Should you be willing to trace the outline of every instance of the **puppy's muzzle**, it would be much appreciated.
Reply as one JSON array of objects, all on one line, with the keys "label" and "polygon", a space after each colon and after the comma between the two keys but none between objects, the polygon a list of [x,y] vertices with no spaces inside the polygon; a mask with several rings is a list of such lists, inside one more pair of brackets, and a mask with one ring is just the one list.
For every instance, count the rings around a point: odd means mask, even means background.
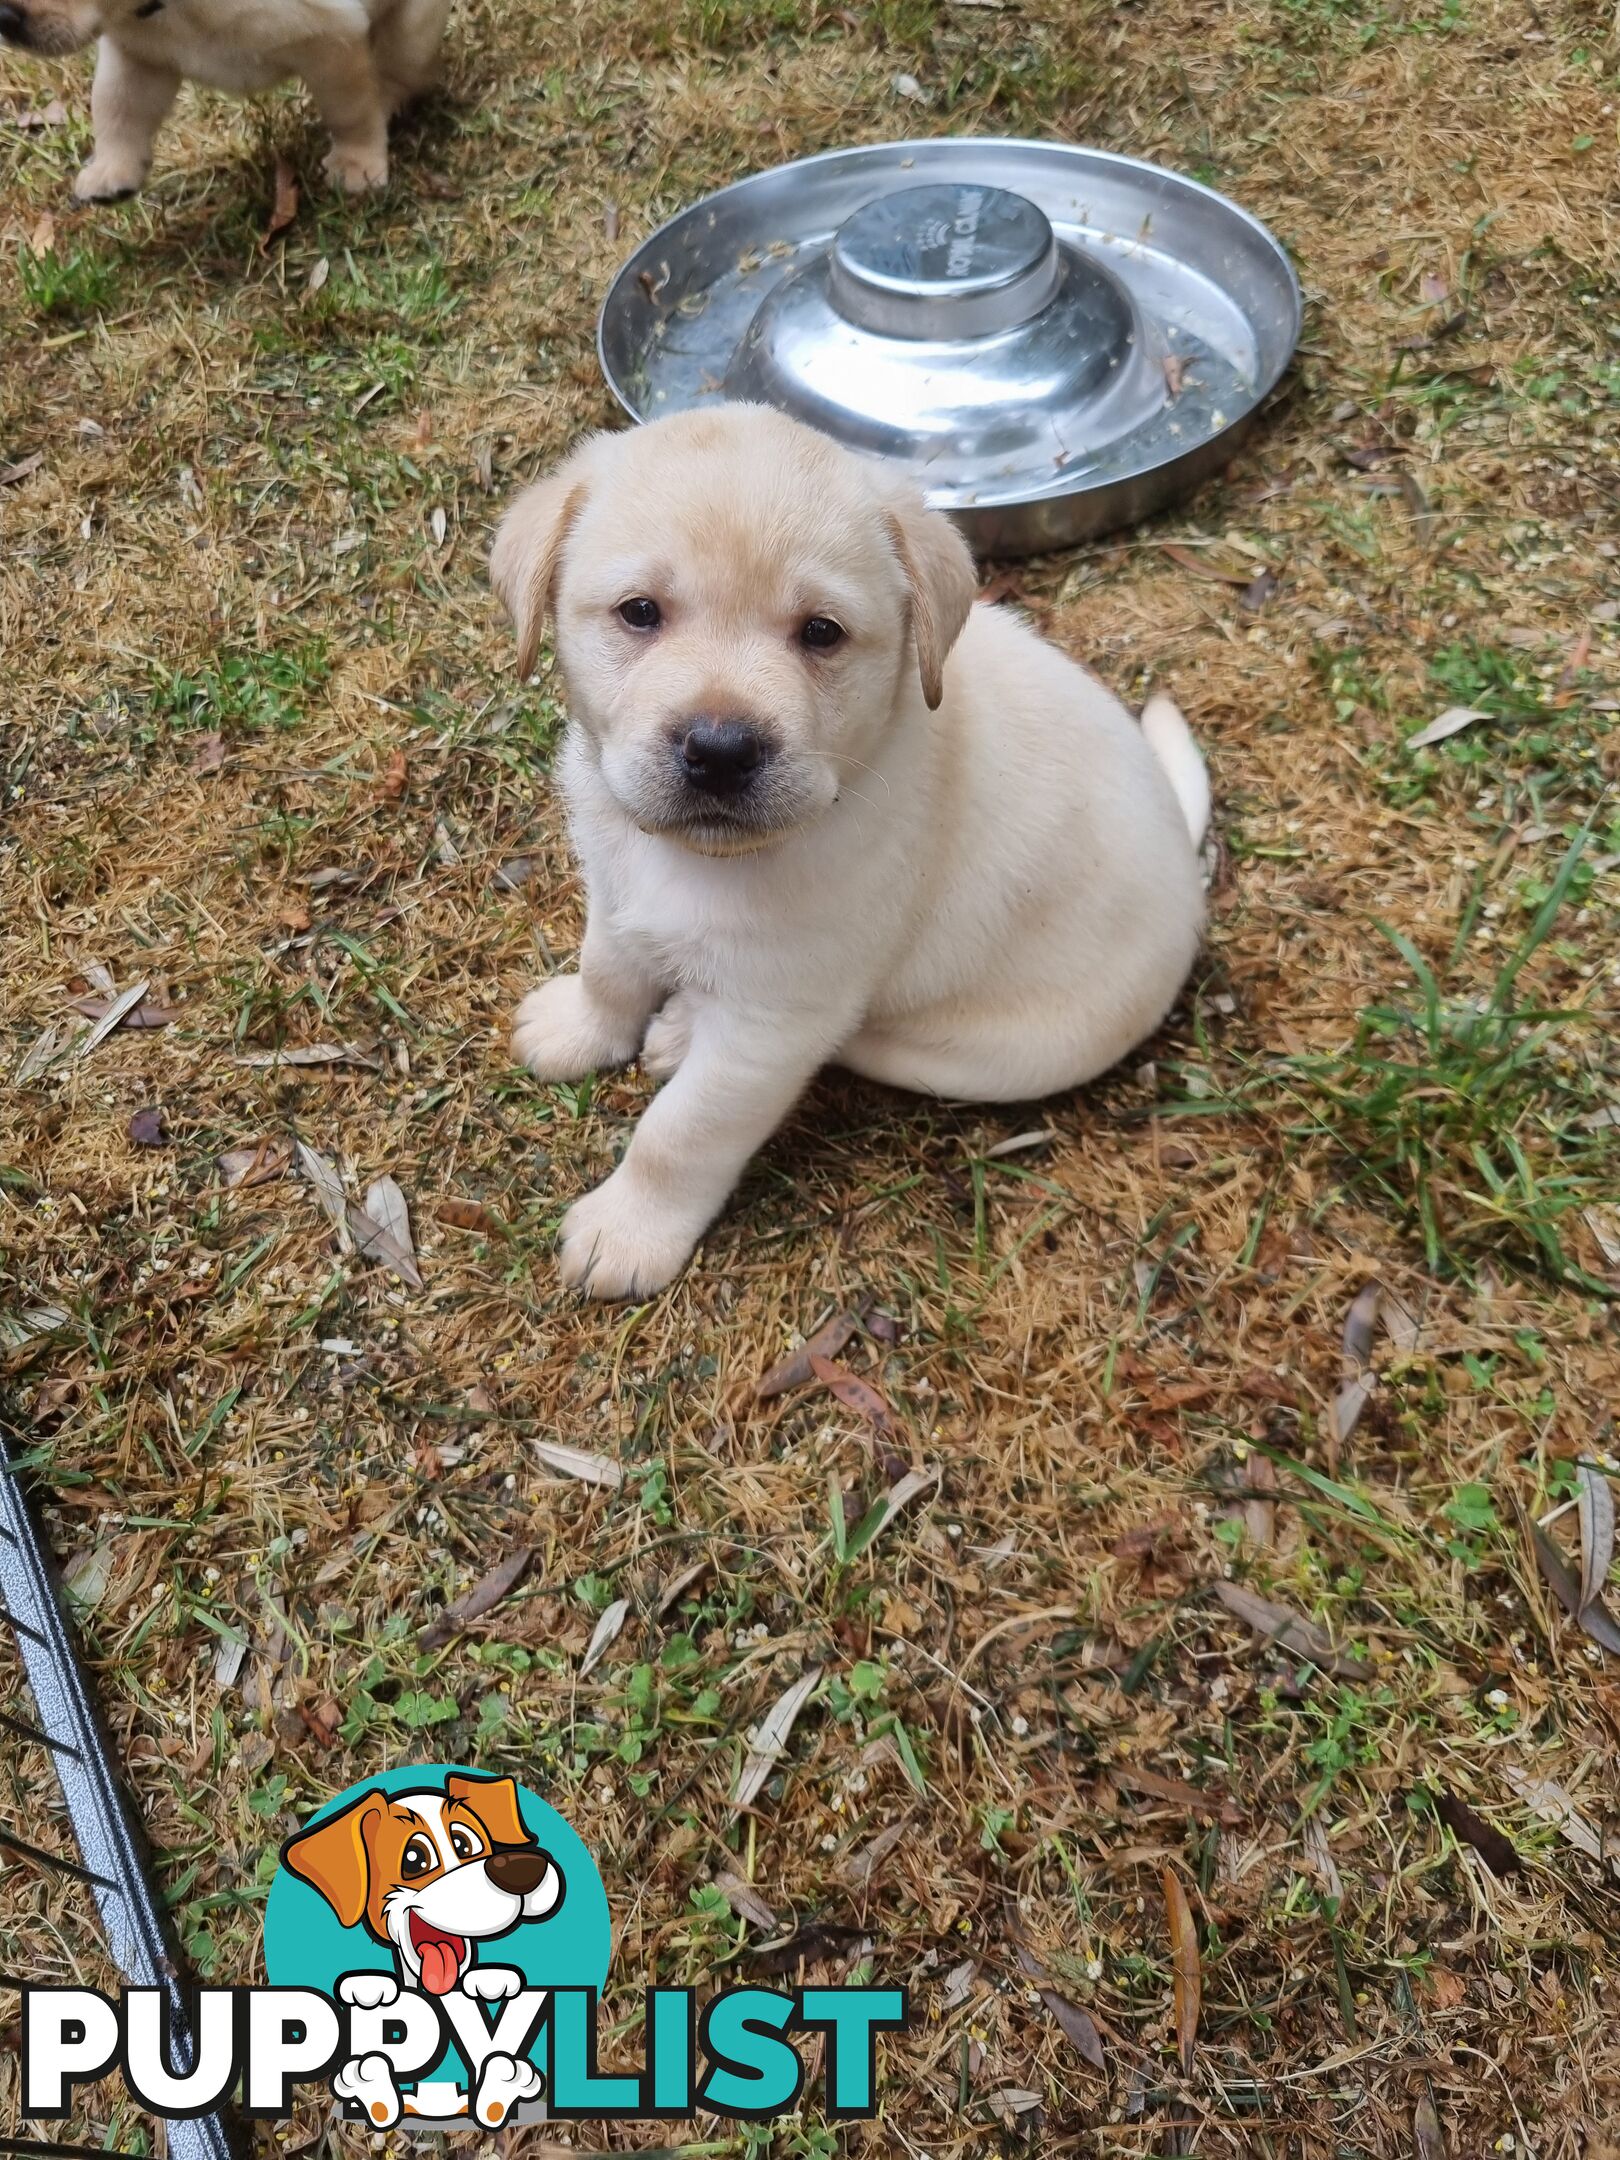
[{"label": "puppy's muzzle", "polygon": [[700,794],[717,799],[736,799],[750,787],[773,753],[773,747],[754,724],[738,718],[711,718],[703,715],[684,724],[676,733],[675,752],[678,769],[685,784]]},{"label": "puppy's muzzle", "polygon": [[25,8],[10,4],[10,0],[0,0],[0,42],[47,57],[60,57],[75,51],[84,40],[78,37],[68,23],[54,16],[36,19]]},{"label": "puppy's muzzle", "polygon": [[545,1854],[537,1850],[524,1848],[497,1849],[484,1864],[488,1878],[499,1890],[521,1898],[536,1889],[545,1878],[550,1864]]}]

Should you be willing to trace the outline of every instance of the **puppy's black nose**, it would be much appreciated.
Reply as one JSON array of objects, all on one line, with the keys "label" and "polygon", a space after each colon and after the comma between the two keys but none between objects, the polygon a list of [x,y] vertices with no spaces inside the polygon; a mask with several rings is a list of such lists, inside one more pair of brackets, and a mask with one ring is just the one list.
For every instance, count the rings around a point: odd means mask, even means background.
[{"label": "puppy's black nose", "polygon": [[486,1862],[486,1873],[496,1887],[515,1896],[521,1897],[536,1889],[544,1878],[549,1864],[546,1855],[537,1849],[522,1847],[496,1850]]},{"label": "puppy's black nose", "polygon": [[25,32],[25,19],[20,9],[9,5],[0,5],[0,39],[9,42],[22,42]]},{"label": "puppy's black nose", "polygon": [[690,724],[680,742],[681,760],[688,782],[699,791],[716,796],[736,795],[745,788],[766,754],[758,731],[748,723],[735,719],[702,720]]}]

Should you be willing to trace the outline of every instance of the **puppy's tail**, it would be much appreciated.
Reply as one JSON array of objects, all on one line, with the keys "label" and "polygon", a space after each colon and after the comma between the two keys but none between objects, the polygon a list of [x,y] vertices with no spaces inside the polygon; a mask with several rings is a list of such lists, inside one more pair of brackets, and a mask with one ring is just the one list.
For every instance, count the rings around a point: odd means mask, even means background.
[{"label": "puppy's tail", "polygon": [[1184,816],[1195,848],[1202,844],[1209,822],[1211,803],[1210,787],[1205,760],[1181,710],[1166,694],[1156,693],[1147,703],[1140,718],[1143,734],[1169,779]]}]

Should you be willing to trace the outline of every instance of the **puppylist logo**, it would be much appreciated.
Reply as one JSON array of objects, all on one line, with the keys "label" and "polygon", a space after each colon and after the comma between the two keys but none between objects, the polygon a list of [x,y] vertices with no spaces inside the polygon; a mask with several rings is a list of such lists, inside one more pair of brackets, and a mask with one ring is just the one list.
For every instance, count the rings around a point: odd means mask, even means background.
[{"label": "puppylist logo", "polygon": [[178,2062],[162,1990],[128,1988],[117,2000],[83,1988],[25,1988],[22,2007],[23,2114],[41,2120],[66,2116],[74,2089],[119,2069],[134,2099],[168,2120],[200,2114],[238,2093],[243,2113],[262,2120],[288,2117],[297,2084],[322,2081],[350,2117],[374,2128],[489,2129],[543,2119],[684,2119],[698,2112],[759,2122],[792,2112],[804,2092],[809,2039],[824,2036],[824,2110],[857,2120],[875,2113],[877,2034],[905,2026],[905,1992],[892,1988],[725,1988],[700,2001],[692,1989],[646,1990],[643,2067],[635,2074],[600,2071],[596,2059],[596,2005],[610,1965],[611,1925],[605,1890],[587,1847],[554,1808],[517,1782],[449,1765],[392,1771],[338,1795],[283,1846],[265,1917],[265,1987],[202,1989],[188,2006],[191,2047]]}]

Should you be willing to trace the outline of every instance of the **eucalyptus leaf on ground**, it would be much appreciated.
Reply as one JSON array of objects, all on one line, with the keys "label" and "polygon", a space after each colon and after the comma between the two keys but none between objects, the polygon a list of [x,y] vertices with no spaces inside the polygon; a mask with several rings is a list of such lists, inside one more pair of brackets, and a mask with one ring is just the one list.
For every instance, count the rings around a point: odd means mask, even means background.
[{"label": "eucalyptus leaf on ground", "polygon": [[781,1695],[753,1733],[733,1797],[733,1805],[741,1812],[752,1805],[786,1748],[798,1718],[820,1682],[823,1668],[813,1664]]},{"label": "eucalyptus leaf on ground", "polygon": [[1222,1579],[1213,1584],[1215,1595],[1228,1611],[1256,1631],[1336,1677],[1364,1681],[1371,1671],[1364,1663],[1340,1653],[1320,1625],[1236,1583]]},{"label": "eucalyptus leaf on ground", "polygon": [[621,1598],[608,1605],[599,1618],[579,1667],[579,1677],[583,1680],[591,1673],[621,1633],[629,1614],[629,1599]]}]

